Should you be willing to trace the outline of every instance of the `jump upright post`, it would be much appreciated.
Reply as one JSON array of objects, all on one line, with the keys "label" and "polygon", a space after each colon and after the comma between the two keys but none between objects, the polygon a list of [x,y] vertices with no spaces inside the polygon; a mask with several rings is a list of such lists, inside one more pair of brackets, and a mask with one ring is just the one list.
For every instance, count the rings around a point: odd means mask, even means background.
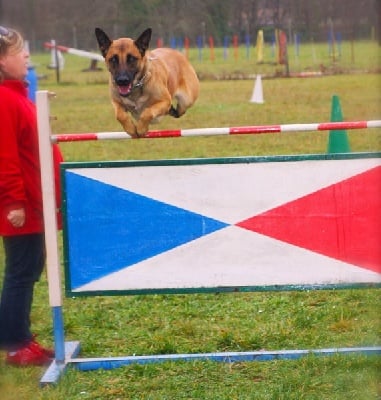
[{"label": "jump upright post", "polygon": [[[314,155],[132,161],[78,162],[64,163],[61,169],[64,203],[64,225],[63,229],[66,293],[70,296],[121,295],[175,293],[306,290],[381,287],[381,262],[379,249],[381,197],[377,186],[381,180],[381,153],[351,153]],[[225,362],[295,359],[311,354],[323,356],[337,354],[381,354],[381,346],[304,350],[258,351],[85,358],[78,358],[79,342],[65,342],[62,306],[59,257],[50,143],[70,141],[70,135],[51,135],[48,92],[40,90],[37,94],[38,126],[39,130],[49,291],[49,300],[52,307],[56,358],[41,380],[41,384],[55,383],[69,364],[81,370],[108,369],[136,363],[142,364],[181,360],[185,361],[210,360]],[[210,130],[188,130],[184,136],[198,134],[265,133],[307,130],[305,123],[264,127],[214,128]],[[381,121],[357,121],[348,123],[307,124],[311,130],[331,130],[337,128],[354,129],[378,127]],[[78,135],[77,140],[120,139],[129,137],[123,132],[112,137],[113,133]],[[356,202],[348,202],[347,195],[358,189],[362,194]],[[157,134],[149,133],[148,138],[169,136],[168,132]],[[357,232],[367,236],[367,240],[358,240]],[[185,131],[175,131],[178,138]]]}]

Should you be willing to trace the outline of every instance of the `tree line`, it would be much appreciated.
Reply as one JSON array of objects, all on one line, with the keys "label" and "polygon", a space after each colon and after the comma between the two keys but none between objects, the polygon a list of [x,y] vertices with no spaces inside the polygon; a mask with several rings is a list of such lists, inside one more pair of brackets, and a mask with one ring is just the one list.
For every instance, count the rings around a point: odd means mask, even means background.
[{"label": "tree line", "polygon": [[242,44],[248,37],[254,45],[258,29],[263,29],[265,33],[272,32],[275,28],[284,30],[291,40],[296,33],[304,40],[325,41],[330,30],[340,32],[341,37],[347,40],[369,38],[372,33],[380,39],[381,0],[208,0],[49,0],[0,0],[0,24],[17,27],[31,43],[33,50],[40,48],[44,42],[53,39],[64,46],[93,50],[97,48],[93,29],[100,26],[112,37],[135,37],[148,27],[153,29],[153,42],[160,38],[165,45],[169,45],[171,38],[189,37],[191,45],[195,46],[199,37],[207,44],[207,38],[213,36],[216,45],[222,45],[228,36],[238,35]]}]

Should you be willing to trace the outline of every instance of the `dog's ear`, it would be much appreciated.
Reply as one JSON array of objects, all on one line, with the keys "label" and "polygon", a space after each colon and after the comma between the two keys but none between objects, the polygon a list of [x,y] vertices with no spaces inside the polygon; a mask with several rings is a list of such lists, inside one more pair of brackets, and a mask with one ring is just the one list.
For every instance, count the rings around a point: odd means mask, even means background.
[{"label": "dog's ear", "polygon": [[135,44],[142,56],[143,57],[147,49],[148,49],[151,38],[152,30],[151,28],[147,28],[134,42]]},{"label": "dog's ear", "polygon": [[103,56],[104,57],[105,57],[110,46],[112,42],[110,39],[103,30],[99,28],[95,28],[95,33],[98,43],[100,50]]}]

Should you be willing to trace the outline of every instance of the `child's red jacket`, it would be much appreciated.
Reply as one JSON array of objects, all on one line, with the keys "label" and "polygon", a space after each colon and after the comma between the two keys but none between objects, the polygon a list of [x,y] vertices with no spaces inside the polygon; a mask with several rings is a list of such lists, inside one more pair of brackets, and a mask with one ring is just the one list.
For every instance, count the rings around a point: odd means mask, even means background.
[{"label": "child's red jacket", "polygon": [[[35,105],[28,99],[27,90],[23,82],[14,80],[4,80],[0,85],[0,236],[9,236],[43,232],[43,219],[41,183],[36,112]],[[20,228],[13,227],[6,217],[10,211],[21,208],[25,208],[26,218],[24,226]],[[55,168],[57,209],[60,206],[59,164],[63,159],[57,146],[53,146],[53,151]]]}]

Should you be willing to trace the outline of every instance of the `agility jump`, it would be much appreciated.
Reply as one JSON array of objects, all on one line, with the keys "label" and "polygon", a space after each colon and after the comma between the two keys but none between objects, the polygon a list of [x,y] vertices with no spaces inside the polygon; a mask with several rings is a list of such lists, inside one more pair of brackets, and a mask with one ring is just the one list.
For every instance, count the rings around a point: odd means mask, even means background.
[{"label": "agility jump", "polygon": [[[70,296],[157,293],[188,293],[218,291],[338,289],[342,288],[381,287],[381,262],[378,244],[381,197],[378,190],[381,170],[381,153],[355,154],[338,154],[186,160],[166,160],[78,163],[62,165],[66,200],[64,232],[65,244],[68,248],[65,268],[71,268],[67,285]],[[311,354],[326,356],[336,354],[381,354],[381,346],[308,350],[290,350],[93,358],[78,358],[80,342],[65,342],[61,292],[59,255],[51,155],[52,141],[68,141],[50,133],[48,92],[37,92],[37,105],[47,256],[49,299],[52,308],[56,358],[41,380],[41,384],[55,383],[69,364],[81,370],[116,368],[123,365],[183,360],[211,360],[228,362],[296,359]],[[314,130],[376,128],[381,121],[355,121],[347,123],[306,124]],[[239,128],[248,131],[285,132],[307,130],[305,124]],[[359,188],[363,194],[350,214],[362,216],[357,220],[343,218],[348,212],[346,196]],[[120,217],[133,229],[127,237],[114,227],[120,225]],[[118,205],[117,225],[112,211],[116,209],[111,201],[128,201],[128,207]],[[139,247],[138,237],[151,237],[155,231],[155,241]],[[305,231],[311,227],[319,228],[323,221],[326,229],[324,235]],[[137,210],[149,223],[141,227],[134,214]],[[346,232],[350,226],[353,238],[342,237],[340,232]],[[309,222],[305,225],[306,209],[313,212]],[[357,240],[356,233],[364,234],[366,229],[367,240]],[[136,246],[133,253],[128,243],[132,236]],[[218,134],[230,134],[230,128],[220,128]],[[195,262],[194,254],[202,255],[202,264]],[[104,228],[104,223],[113,229],[111,236]],[[339,218],[332,218],[332,212],[341,211]],[[89,140],[99,140],[95,132]],[[176,230],[181,226],[190,227],[184,231]],[[351,246],[352,240],[362,246]],[[76,249],[70,248],[72,242],[76,244]],[[261,264],[269,266],[262,270]],[[84,217],[84,212],[93,213]],[[81,234],[87,237],[81,241]]]}]

